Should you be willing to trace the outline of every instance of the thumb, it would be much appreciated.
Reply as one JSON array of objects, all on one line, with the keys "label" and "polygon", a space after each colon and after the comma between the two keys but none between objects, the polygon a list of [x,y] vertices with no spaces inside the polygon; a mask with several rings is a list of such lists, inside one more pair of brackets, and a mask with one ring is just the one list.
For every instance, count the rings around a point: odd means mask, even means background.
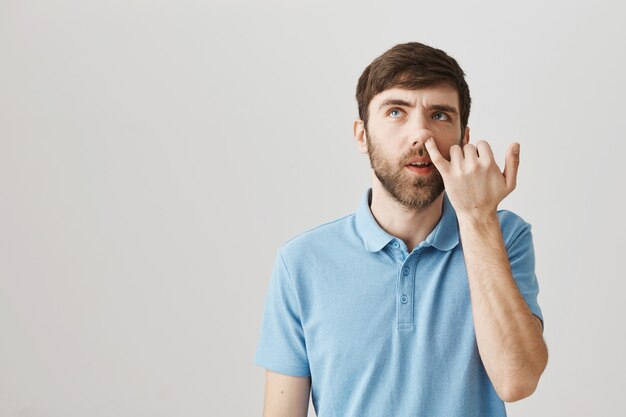
[{"label": "thumb", "polygon": [[516,142],[509,146],[506,153],[504,174],[507,191],[510,193],[515,189],[518,169],[520,162],[520,144]]}]

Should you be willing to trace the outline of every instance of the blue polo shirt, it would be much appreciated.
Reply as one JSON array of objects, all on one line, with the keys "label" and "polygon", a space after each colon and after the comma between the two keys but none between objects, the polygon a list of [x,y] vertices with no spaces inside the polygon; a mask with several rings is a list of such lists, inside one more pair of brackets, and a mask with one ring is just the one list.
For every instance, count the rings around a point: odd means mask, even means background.
[{"label": "blue polo shirt", "polygon": [[[286,242],[277,252],[268,290],[255,361],[257,365],[276,372],[294,376],[311,376],[312,400],[318,417],[401,417],[506,416],[505,406],[496,393],[479,356],[473,323],[469,288],[456,215],[448,197],[444,195],[442,217],[428,237],[410,252],[402,240],[387,233],[377,223],[370,210],[371,187],[363,195],[356,212],[303,233]],[[534,270],[534,254],[530,225],[510,211],[500,210],[498,215],[514,278],[531,311],[544,321],[537,301],[538,285]]]}]

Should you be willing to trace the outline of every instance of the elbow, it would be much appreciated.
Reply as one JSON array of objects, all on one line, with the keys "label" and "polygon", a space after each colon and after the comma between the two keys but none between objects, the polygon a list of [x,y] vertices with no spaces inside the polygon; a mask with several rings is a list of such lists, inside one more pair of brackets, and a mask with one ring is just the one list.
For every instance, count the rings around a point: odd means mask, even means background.
[{"label": "elbow", "polygon": [[547,349],[544,344],[544,349],[543,354],[537,356],[538,360],[526,367],[518,368],[509,374],[506,378],[502,379],[498,385],[494,387],[500,399],[505,402],[514,402],[528,397],[534,393],[538,385],[539,380],[547,365],[548,357]]},{"label": "elbow", "polygon": [[534,393],[538,385],[539,380],[544,368],[542,367],[540,371],[524,375],[517,375],[500,384],[499,387],[495,387],[498,395],[503,402],[514,402],[528,397]]},{"label": "elbow", "polygon": [[528,397],[534,393],[538,385],[540,377],[544,370],[546,363],[543,361],[535,371],[522,374],[517,374],[510,377],[506,380],[500,383],[499,387],[495,387],[498,395],[503,402],[514,402]]},{"label": "elbow", "polygon": [[502,401],[510,403],[511,402],[515,402],[528,397],[533,394],[536,389],[538,382],[538,380],[533,381],[529,380],[530,381],[518,382],[513,383],[503,386],[496,390],[499,397]]}]

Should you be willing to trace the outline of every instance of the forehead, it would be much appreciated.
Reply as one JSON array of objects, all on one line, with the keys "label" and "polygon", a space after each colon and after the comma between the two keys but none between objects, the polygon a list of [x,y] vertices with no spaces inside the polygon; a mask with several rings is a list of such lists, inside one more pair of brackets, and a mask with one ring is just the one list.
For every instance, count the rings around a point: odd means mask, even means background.
[{"label": "forehead", "polygon": [[376,111],[382,102],[388,99],[398,99],[417,105],[427,106],[436,105],[446,105],[451,106],[459,110],[459,94],[455,88],[447,84],[440,84],[419,89],[409,89],[398,87],[394,87],[383,91],[374,96],[370,102],[370,109]]}]

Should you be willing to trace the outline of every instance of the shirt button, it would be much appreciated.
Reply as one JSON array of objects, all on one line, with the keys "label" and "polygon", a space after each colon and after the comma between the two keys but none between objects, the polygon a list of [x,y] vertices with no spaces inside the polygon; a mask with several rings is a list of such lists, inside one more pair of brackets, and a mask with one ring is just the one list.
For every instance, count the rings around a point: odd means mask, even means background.
[{"label": "shirt button", "polygon": [[406,295],[402,295],[400,299],[401,303],[406,304],[408,301],[408,297]]},{"label": "shirt button", "polygon": [[410,270],[409,267],[404,267],[403,269],[403,273],[404,275],[408,275]]},{"label": "shirt button", "polygon": [[392,244],[395,248],[399,248],[399,243],[396,241],[395,240]]}]

